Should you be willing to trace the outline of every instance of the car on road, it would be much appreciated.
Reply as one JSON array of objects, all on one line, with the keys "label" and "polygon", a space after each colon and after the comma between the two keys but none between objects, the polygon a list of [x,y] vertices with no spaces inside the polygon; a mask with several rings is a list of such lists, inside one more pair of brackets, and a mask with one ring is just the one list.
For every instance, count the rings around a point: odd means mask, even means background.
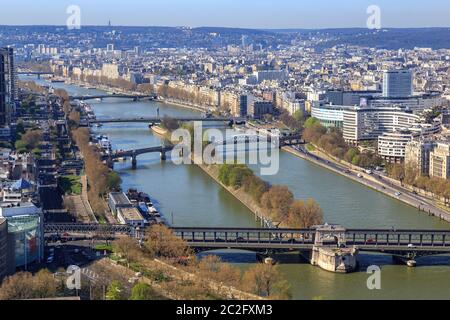
[{"label": "car on road", "polygon": [[401,192],[397,192],[396,191],[395,196],[399,197],[403,194]]},{"label": "car on road", "polygon": [[415,245],[413,244],[408,244],[408,248],[415,248]]}]

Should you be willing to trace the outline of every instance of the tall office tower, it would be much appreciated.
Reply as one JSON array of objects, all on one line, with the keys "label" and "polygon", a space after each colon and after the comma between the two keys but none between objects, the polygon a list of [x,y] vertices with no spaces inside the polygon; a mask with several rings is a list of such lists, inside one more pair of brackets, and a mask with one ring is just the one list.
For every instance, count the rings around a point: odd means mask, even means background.
[{"label": "tall office tower", "polygon": [[413,95],[413,76],[411,70],[392,70],[388,71],[385,71],[383,77],[383,97],[392,98],[404,97],[408,97]]},{"label": "tall office tower", "polygon": [[18,99],[16,74],[14,64],[14,53],[12,48],[6,47],[8,48],[0,48],[0,126],[4,126],[9,125],[13,106],[14,102]]}]

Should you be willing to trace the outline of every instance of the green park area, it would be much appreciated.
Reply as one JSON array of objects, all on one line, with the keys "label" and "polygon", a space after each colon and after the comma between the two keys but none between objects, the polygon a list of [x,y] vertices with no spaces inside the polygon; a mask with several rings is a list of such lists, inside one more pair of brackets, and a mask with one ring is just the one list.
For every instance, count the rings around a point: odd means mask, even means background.
[{"label": "green park area", "polygon": [[80,181],[80,177],[76,176],[64,176],[59,178],[59,184],[63,190],[65,194],[80,195],[81,195],[82,190],[82,186]]}]

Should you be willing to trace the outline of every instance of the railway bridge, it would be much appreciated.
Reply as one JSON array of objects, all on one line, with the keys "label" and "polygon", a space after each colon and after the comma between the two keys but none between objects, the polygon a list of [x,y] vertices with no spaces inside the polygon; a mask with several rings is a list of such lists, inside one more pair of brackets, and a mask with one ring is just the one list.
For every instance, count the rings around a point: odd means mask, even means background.
[{"label": "railway bridge", "polygon": [[[190,227],[176,227],[172,228],[175,235],[183,240],[196,252],[218,250],[235,249],[251,251],[268,255],[281,252],[298,252],[309,260],[312,264],[333,272],[349,272],[357,269],[357,256],[359,252],[367,252],[388,254],[411,266],[415,265],[415,259],[426,256],[450,254],[450,230],[406,230],[384,229],[347,229],[338,225],[322,225],[308,229],[268,228],[212,228]],[[109,238],[121,235],[127,235],[138,238],[143,237],[143,231],[127,225],[116,225],[84,224],[77,223],[73,224],[46,224],[44,228],[46,235],[77,234]]]}]

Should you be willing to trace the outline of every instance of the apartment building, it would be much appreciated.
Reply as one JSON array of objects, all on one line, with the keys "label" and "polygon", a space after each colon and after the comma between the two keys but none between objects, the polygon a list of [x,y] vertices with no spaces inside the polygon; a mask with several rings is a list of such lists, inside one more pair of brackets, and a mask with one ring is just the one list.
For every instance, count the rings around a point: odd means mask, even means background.
[{"label": "apartment building", "polygon": [[435,177],[445,179],[450,179],[450,142],[438,142],[435,148],[430,154],[430,177]]},{"label": "apartment building", "polygon": [[436,141],[423,139],[414,139],[407,143],[405,150],[405,164],[411,166],[415,167],[419,169],[421,174],[428,177],[430,170],[430,154],[434,149],[436,145]]}]

